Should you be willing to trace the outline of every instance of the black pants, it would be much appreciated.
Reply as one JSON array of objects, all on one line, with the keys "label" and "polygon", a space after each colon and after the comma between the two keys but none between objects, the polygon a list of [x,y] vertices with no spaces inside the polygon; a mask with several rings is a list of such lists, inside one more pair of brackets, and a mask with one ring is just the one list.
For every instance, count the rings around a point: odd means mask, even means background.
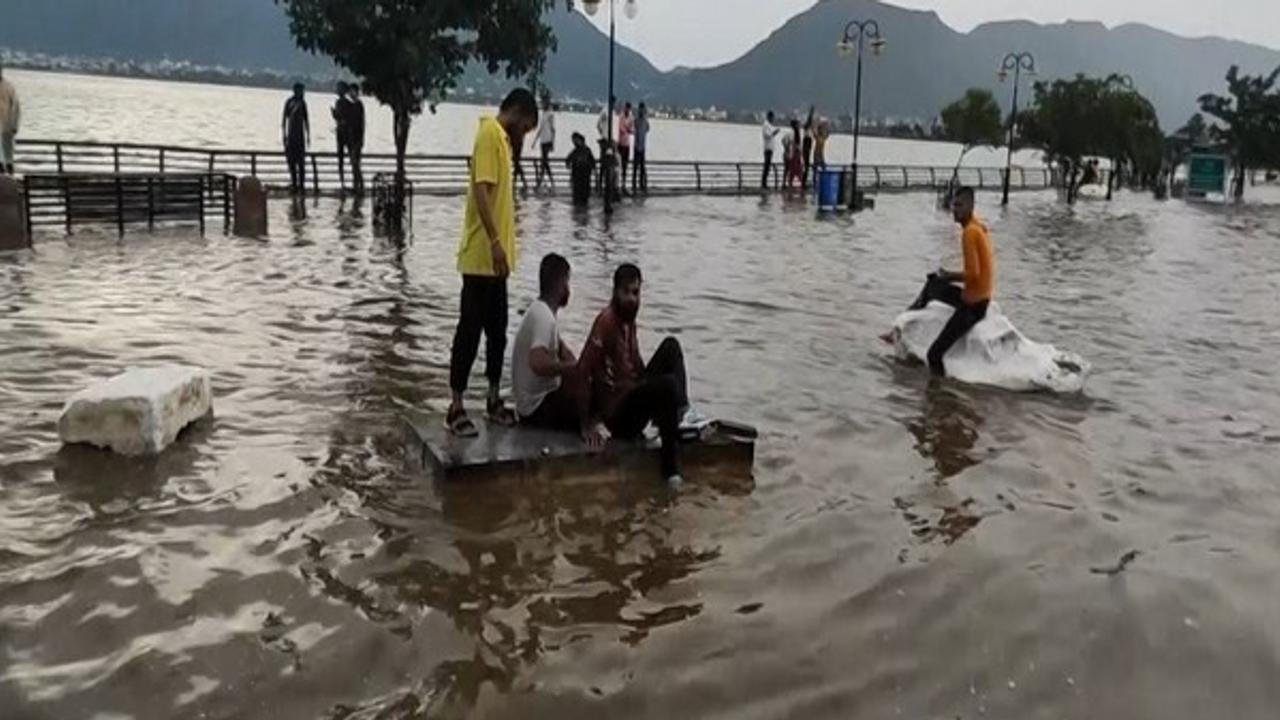
[{"label": "black pants", "polygon": [[687,377],[682,349],[677,340],[668,337],[659,347],[646,367],[643,381],[626,394],[612,416],[605,422],[611,434],[621,439],[638,438],[651,422],[658,428],[662,446],[661,463],[663,477],[668,478],[679,473],[678,451],[680,438],[679,427],[682,412],[688,407]]},{"label": "black pants", "polygon": [[575,394],[571,384],[563,383],[556,391],[545,397],[532,415],[520,418],[520,423],[533,427],[570,432],[577,432],[582,429],[583,421],[582,396]]},{"label": "black pants", "polygon": [[345,188],[345,163],[348,144],[345,138],[340,132],[337,142],[337,160],[340,183],[340,187]]},{"label": "black pants", "polygon": [[358,194],[362,194],[364,190],[364,181],[362,171],[362,165],[363,141],[352,141],[348,147],[348,151],[353,182],[354,191]]},{"label": "black pants", "polygon": [[592,172],[588,169],[580,170],[574,169],[571,176],[573,203],[577,206],[588,206],[591,194]]},{"label": "black pants", "polygon": [[946,375],[943,359],[951,347],[986,317],[989,301],[982,301],[975,303],[965,303],[959,286],[944,281],[932,273],[928,278],[925,287],[910,309],[917,310],[924,308],[929,302],[936,300],[952,306],[956,310],[927,352],[927,361],[931,372],[938,377]]},{"label": "black pants", "polygon": [[632,187],[633,193],[638,191],[643,192],[647,192],[648,184],[646,150],[637,148],[634,153],[632,172]]},{"label": "black pants", "polygon": [[769,150],[764,152],[764,167],[761,182],[761,188],[767,190],[769,187],[769,180],[772,172],[773,156],[773,151]]},{"label": "black pants", "polygon": [[450,374],[450,388],[457,393],[465,392],[471,371],[478,353],[481,333],[486,337],[486,377],[492,386],[500,383],[505,355],[508,320],[508,299],[506,278],[464,275],[460,306],[460,315],[452,346]]},{"label": "black pants", "polygon": [[306,155],[305,148],[296,146],[286,147],[286,156],[290,177],[291,189],[295,192],[305,192],[306,187]]},{"label": "black pants", "polygon": [[802,188],[807,189],[812,173],[812,156],[813,144],[812,139],[806,137],[803,142],[802,157],[803,165]]},{"label": "black pants", "polygon": [[544,143],[540,145],[541,155],[540,161],[536,171],[536,186],[541,188],[544,176],[550,184],[554,186],[554,180],[550,160],[550,156],[554,146],[549,143]]}]

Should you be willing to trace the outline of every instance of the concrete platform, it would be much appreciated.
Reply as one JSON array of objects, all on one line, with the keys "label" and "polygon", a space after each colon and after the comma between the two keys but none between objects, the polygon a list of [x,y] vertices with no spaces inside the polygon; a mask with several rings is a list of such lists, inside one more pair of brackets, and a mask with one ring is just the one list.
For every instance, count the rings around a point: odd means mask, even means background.
[{"label": "concrete platform", "polygon": [[[592,451],[575,434],[518,427],[512,428],[493,426],[476,417],[481,435],[468,439],[454,437],[444,429],[442,414],[410,410],[402,415],[410,455],[437,478],[452,483],[514,478],[529,479],[601,474],[657,478],[659,474],[659,443],[654,439],[643,441],[611,441],[601,451]],[[697,437],[688,437],[682,448],[682,469],[687,479],[696,480],[700,471],[715,469],[749,476],[754,463],[755,431],[749,427],[713,422]]]}]

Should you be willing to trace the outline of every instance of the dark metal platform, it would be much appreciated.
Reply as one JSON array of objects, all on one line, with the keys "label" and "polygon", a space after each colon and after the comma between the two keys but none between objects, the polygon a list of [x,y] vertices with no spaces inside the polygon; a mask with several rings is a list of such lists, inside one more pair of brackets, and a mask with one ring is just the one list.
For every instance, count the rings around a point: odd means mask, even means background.
[{"label": "dark metal platform", "polygon": [[[574,434],[519,427],[511,428],[489,425],[479,419],[480,436],[468,439],[453,437],[444,427],[442,414],[410,410],[402,414],[411,456],[439,479],[451,482],[506,478],[562,477],[578,474],[605,474],[656,478],[659,474],[659,445],[656,440],[638,441],[611,440],[603,450],[593,452]],[[755,434],[753,429],[730,424],[711,423],[698,437],[686,440],[681,449],[682,470],[689,477],[709,467],[725,467],[749,475],[754,462]]]}]

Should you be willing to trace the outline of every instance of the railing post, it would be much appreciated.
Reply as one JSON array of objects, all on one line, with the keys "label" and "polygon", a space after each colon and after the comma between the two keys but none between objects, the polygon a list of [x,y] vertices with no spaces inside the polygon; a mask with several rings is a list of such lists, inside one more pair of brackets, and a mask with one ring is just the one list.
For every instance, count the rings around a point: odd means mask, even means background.
[{"label": "railing post", "polygon": [[931,167],[929,168],[930,176],[930,183],[931,187],[936,188],[937,184],[935,168]]},{"label": "railing post", "polygon": [[257,153],[251,153],[250,157],[251,163],[251,176],[258,176],[257,165]]},{"label": "railing post", "polygon": [[694,165],[696,176],[697,191],[700,192],[702,191],[702,184],[700,164],[695,161]]},{"label": "railing post", "polygon": [[64,174],[64,164],[62,144],[60,142],[55,145],[55,147],[57,170],[59,174]]},{"label": "railing post", "polygon": [[161,147],[159,150],[159,159],[158,164],[160,173],[163,174],[165,173],[165,148]]},{"label": "railing post", "polygon": [[737,163],[736,165],[738,184],[738,192],[740,195],[743,191],[743,178],[742,167],[741,163]]},{"label": "railing post", "polygon": [[[879,166],[872,166],[875,173],[875,188],[879,191],[881,184],[881,175]],[[856,177],[855,179],[855,185],[856,183]]]},{"label": "railing post", "polygon": [[206,232],[205,209],[205,185],[208,178],[200,178],[199,182],[197,207],[198,211],[201,236],[204,236]]},{"label": "railing post", "polygon": [[146,180],[148,198],[147,199],[148,227],[149,231],[154,230],[154,213],[155,215],[154,201],[153,178],[149,177]]},{"label": "railing post", "polygon": [[1027,186],[1025,168],[1019,167],[1018,170],[1019,170],[1021,186],[1024,190]]},{"label": "railing post", "polygon": [[905,191],[905,189],[909,189],[910,184],[908,174],[908,170],[906,166],[902,166],[902,171],[904,183],[903,187]]},{"label": "railing post", "polygon": [[315,194],[319,195],[320,189],[318,167],[316,154],[312,153],[310,158],[311,160],[312,169],[313,187]]},{"label": "railing post", "polygon": [[120,171],[120,150],[118,145],[113,145],[113,159],[114,173],[119,175]]},{"label": "railing post", "polygon": [[981,168],[977,168],[978,184],[979,188],[984,188],[985,184],[984,175]]},{"label": "railing post", "polygon": [[122,237],[125,231],[124,220],[123,193],[122,182],[117,172],[115,179],[115,184],[117,207],[117,221],[119,233]]}]

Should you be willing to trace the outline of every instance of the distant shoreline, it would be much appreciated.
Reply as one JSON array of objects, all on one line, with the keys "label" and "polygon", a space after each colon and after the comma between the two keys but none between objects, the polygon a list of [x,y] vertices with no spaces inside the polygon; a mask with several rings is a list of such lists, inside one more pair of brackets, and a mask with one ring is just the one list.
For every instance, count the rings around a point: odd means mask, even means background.
[{"label": "distant shoreline", "polygon": [[[75,75],[228,87],[236,87],[288,91],[294,82],[303,81],[311,87],[325,87],[334,85],[344,77],[335,74],[326,76],[282,73],[268,70],[238,73],[195,67],[185,71],[153,72],[130,65],[124,68],[84,67],[32,62],[11,57],[3,64],[7,69],[62,75]],[[954,145],[952,141],[936,137],[892,134],[877,126],[863,126],[861,136],[869,138],[903,140]],[[713,119],[671,116],[657,116],[661,119],[685,122],[753,127],[758,123],[734,119]],[[473,106],[493,106],[502,99],[496,98],[456,95],[446,99],[446,104]],[[563,111],[594,115],[600,112],[600,105],[564,104]],[[851,130],[833,130],[833,136],[852,136]]]}]

